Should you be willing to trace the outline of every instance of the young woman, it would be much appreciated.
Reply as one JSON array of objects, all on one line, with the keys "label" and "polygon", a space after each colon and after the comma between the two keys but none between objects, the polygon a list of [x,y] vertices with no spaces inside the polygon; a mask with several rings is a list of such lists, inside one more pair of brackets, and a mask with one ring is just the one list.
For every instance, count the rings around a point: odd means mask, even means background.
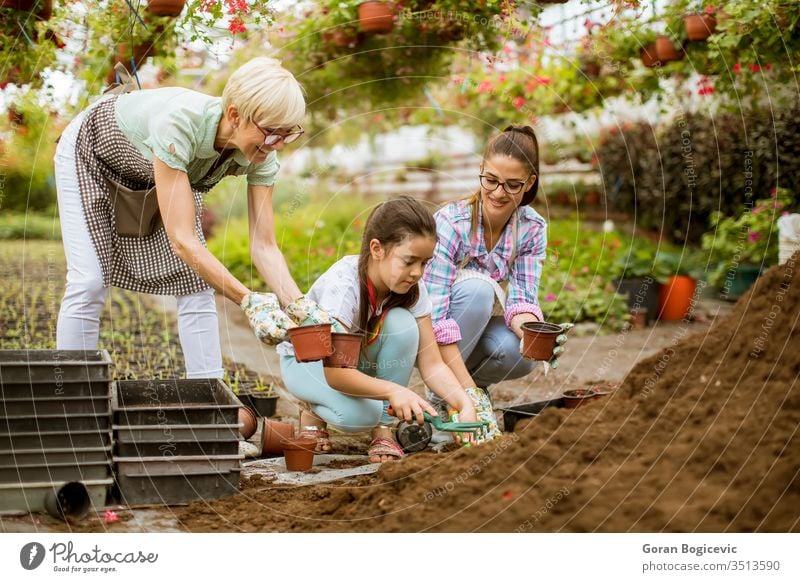
[{"label": "young woman", "polygon": [[[480,168],[480,188],[471,197],[448,204],[435,213],[438,240],[433,258],[426,268],[424,278],[433,305],[432,316],[434,332],[444,358],[462,385],[476,385],[484,389],[494,383],[527,375],[536,364],[522,358],[520,353],[523,323],[544,320],[537,298],[546,247],[546,221],[531,207],[538,190],[539,164],[538,141],[531,127],[509,126],[501,133],[491,138],[486,146]],[[555,367],[567,336],[561,335],[549,364]]]},{"label": "young woman", "polygon": [[309,291],[308,298],[333,318],[335,331],[348,331],[365,334],[358,369],[326,368],[322,362],[297,363],[289,342],[280,345],[281,369],[286,388],[304,409],[301,418],[302,435],[318,438],[318,452],[330,451],[329,435],[325,429],[328,423],[343,431],[356,432],[372,429],[372,441],[369,451],[370,462],[383,462],[402,457],[404,453],[389,429],[395,420],[386,413],[388,405],[393,406],[397,419],[422,422],[421,411],[438,414],[430,404],[407,387],[415,362],[426,385],[460,415],[461,421],[475,421],[477,410],[464,388],[473,387],[460,384],[442,359],[435,339],[431,318],[431,304],[421,278],[436,243],[436,225],[432,215],[418,202],[406,196],[382,203],[372,211],[365,226],[360,255],[343,257],[317,280]]},{"label": "young woman", "polygon": [[[98,341],[100,316],[111,286],[155,294],[177,295],[179,333],[188,377],[222,377],[223,373],[214,290],[241,305],[260,339],[277,344],[294,323],[290,318],[302,293],[293,280],[275,239],[271,198],[279,167],[276,152],[301,136],[306,103],[296,79],[274,59],[256,57],[233,72],[220,98],[181,88],[163,88],[106,96],[76,117],[61,136],[54,160],[59,209],[67,266],[67,284],[57,323],[57,349],[95,350]],[[205,247],[200,220],[202,195],[227,175],[246,175],[250,226],[250,244],[254,265],[275,294],[253,293],[232,275]]]}]

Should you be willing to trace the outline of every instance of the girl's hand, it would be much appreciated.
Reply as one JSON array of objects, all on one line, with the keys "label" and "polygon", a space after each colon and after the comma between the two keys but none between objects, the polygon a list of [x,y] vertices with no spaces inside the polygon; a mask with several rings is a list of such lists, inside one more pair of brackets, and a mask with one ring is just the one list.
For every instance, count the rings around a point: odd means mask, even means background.
[{"label": "girl's hand", "polygon": [[404,387],[399,387],[398,390],[389,395],[388,399],[390,404],[394,411],[396,417],[400,420],[404,420],[408,422],[414,422],[415,418],[417,423],[421,425],[424,424],[424,420],[423,411],[427,412],[433,416],[438,416],[438,414],[432,405],[412,391]]},{"label": "girl's hand", "polygon": [[[459,422],[477,422],[477,413],[474,405],[469,397],[465,399],[457,413],[457,418]],[[466,445],[477,441],[476,436],[477,433],[467,432],[463,433],[454,433],[455,439],[459,444]]]}]

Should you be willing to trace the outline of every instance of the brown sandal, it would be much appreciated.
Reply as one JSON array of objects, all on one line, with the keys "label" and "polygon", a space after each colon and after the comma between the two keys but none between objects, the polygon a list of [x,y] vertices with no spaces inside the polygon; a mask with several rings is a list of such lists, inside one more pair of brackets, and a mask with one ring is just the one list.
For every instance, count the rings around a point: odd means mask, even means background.
[{"label": "brown sandal", "polygon": [[371,458],[375,456],[391,456],[400,459],[404,457],[405,453],[398,443],[389,438],[383,437],[377,437],[372,440],[367,454]]}]

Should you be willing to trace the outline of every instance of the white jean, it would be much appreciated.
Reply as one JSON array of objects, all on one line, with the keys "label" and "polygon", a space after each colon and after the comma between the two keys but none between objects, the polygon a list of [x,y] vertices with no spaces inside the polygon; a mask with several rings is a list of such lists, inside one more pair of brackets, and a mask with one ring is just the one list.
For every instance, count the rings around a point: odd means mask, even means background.
[{"label": "white jean", "polygon": [[[83,211],[76,168],[75,148],[78,131],[86,112],[84,111],[71,122],[59,141],[54,158],[58,202],[63,242],[67,267],[66,287],[57,322],[56,348],[67,350],[95,350],[99,339],[100,319],[110,289],[103,285],[102,270],[91,239]],[[189,295],[177,296],[178,329],[188,378],[222,378],[223,372],[218,321],[213,288]]]}]

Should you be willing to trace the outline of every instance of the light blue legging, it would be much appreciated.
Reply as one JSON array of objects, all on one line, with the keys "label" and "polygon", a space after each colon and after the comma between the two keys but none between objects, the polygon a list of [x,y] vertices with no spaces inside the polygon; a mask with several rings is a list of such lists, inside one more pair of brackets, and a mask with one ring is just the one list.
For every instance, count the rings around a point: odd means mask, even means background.
[{"label": "light blue legging", "polygon": [[[359,432],[371,429],[379,424],[390,424],[395,420],[385,412],[389,402],[367,398],[351,396],[332,388],[325,379],[322,362],[298,363],[293,356],[281,356],[281,372],[286,387],[293,396],[311,405],[311,409],[318,417],[339,430],[347,432]],[[367,358],[362,354],[359,364],[359,370],[367,375],[390,381],[403,386],[408,385],[419,347],[419,332],[415,318],[407,309],[393,308],[386,314],[378,339],[366,349]]]},{"label": "light blue legging", "polygon": [[450,317],[458,323],[462,338],[458,345],[462,357],[471,376],[478,386],[485,388],[492,384],[505,380],[517,379],[530,373],[537,363],[524,359],[519,353],[520,338],[507,327],[502,316],[491,316],[495,297],[493,288],[490,283],[479,279],[467,279],[451,287]]}]

